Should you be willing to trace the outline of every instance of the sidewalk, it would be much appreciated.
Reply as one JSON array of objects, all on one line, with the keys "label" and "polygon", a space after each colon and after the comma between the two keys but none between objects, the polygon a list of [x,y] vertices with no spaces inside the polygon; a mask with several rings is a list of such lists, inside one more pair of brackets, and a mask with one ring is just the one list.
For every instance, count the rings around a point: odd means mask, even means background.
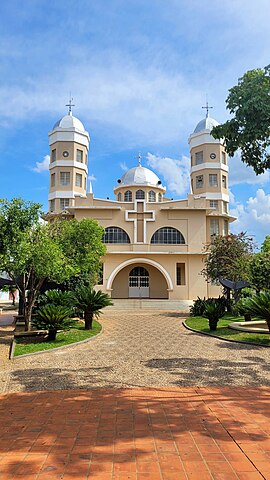
[{"label": "sidewalk", "polygon": [[165,388],[119,389],[104,389],[22,393],[6,394],[1,396],[0,411],[0,480],[20,479],[25,480],[85,480],[89,479],[116,480],[257,480],[270,480],[270,435],[269,412],[270,387],[245,388],[241,387],[201,387],[169,387]]}]

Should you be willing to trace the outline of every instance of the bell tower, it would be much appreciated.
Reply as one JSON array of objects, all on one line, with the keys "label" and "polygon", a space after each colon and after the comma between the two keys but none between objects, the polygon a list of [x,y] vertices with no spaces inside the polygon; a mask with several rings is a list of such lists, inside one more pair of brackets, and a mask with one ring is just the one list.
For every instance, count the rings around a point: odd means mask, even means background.
[{"label": "bell tower", "polygon": [[209,116],[209,107],[207,101],[206,108],[206,117],[198,123],[194,131],[189,138],[191,161],[191,182],[192,192],[195,198],[205,198],[207,207],[209,211],[207,222],[208,222],[208,240],[214,235],[227,235],[229,226],[228,204],[229,202],[228,179],[228,157],[222,141],[211,136],[211,131],[213,127],[218,125],[217,121]]},{"label": "bell tower", "polygon": [[88,170],[88,155],[90,138],[81,121],[72,115],[72,109],[73,105],[71,99],[68,105],[68,113],[55,124],[52,131],[48,133],[49,138],[50,152],[50,164],[49,168],[50,172],[49,207],[49,212],[54,213],[59,213],[69,207],[74,206],[76,197],[86,197],[87,178]]}]

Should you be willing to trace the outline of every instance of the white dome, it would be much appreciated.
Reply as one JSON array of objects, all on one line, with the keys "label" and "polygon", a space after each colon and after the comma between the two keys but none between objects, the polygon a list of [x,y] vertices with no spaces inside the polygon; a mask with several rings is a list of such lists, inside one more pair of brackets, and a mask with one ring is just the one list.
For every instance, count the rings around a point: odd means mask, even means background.
[{"label": "white dome", "polygon": [[128,170],[121,178],[121,182],[119,182],[119,186],[126,185],[155,186],[161,186],[161,183],[157,175],[152,171],[147,168],[141,166],[137,166]]},{"label": "white dome", "polygon": [[208,130],[211,131],[213,127],[218,126],[219,124],[216,120],[208,116],[209,117],[206,117],[198,123],[193,133],[198,133],[204,130]]},{"label": "white dome", "polygon": [[61,128],[65,129],[72,128],[76,128],[76,129],[84,132],[85,130],[84,126],[80,120],[72,115],[66,115],[62,118],[54,125],[53,130],[57,128]]}]

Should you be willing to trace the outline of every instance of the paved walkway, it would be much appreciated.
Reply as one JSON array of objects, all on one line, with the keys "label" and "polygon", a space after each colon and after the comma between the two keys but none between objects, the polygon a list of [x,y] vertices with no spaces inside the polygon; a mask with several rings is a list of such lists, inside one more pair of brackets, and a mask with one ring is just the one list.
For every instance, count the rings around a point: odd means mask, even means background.
[{"label": "paved walkway", "polygon": [[95,339],[78,346],[14,360],[5,364],[0,375],[5,377],[0,384],[4,392],[13,391],[52,390],[67,389],[90,389],[94,387],[192,386],[229,385],[270,385],[270,349],[226,342],[204,336],[197,335],[185,329],[182,325],[182,319],[176,312],[144,311],[137,312],[117,311],[106,311],[101,318],[104,329],[103,333]]},{"label": "paved walkway", "polygon": [[90,391],[67,391],[19,393],[2,395],[0,406],[0,480],[99,480],[270,480],[270,437],[269,410],[270,388],[218,388],[168,387],[164,389],[94,389]]}]

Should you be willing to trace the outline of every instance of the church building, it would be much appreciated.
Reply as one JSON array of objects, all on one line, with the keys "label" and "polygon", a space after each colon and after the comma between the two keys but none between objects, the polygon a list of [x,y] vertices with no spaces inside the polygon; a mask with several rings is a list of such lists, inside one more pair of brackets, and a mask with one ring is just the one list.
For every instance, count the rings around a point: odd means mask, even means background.
[{"label": "church building", "polygon": [[105,230],[104,239],[107,249],[107,253],[103,260],[103,278],[99,288],[114,298],[124,299],[139,298],[181,300],[191,300],[199,297],[218,296],[220,292],[219,287],[206,282],[201,273],[205,253],[204,247],[211,239],[211,235],[227,235],[229,231],[229,222],[235,219],[229,215],[228,174],[228,158],[222,142],[211,137],[211,128],[219,123],[209,116],[208,109],[206,117],[200,121],[189,138],[191,170],[191,193],[184,199],[173,200],[166,197],[166,187],[155,173],[141,164],[140,155],[138,164],[124,173],[117,181],[114,187],[115,200],[96,198],[91,189],[87,194],[88,160],[90,137],[80,120],[73,116],[70,105],[68,113],[56,123],[49,134],[50,156],[50,173],[49,212],[46,217],[49,221],[58,216],[64,216],[78,219],[89,218],[96,219]]}]

